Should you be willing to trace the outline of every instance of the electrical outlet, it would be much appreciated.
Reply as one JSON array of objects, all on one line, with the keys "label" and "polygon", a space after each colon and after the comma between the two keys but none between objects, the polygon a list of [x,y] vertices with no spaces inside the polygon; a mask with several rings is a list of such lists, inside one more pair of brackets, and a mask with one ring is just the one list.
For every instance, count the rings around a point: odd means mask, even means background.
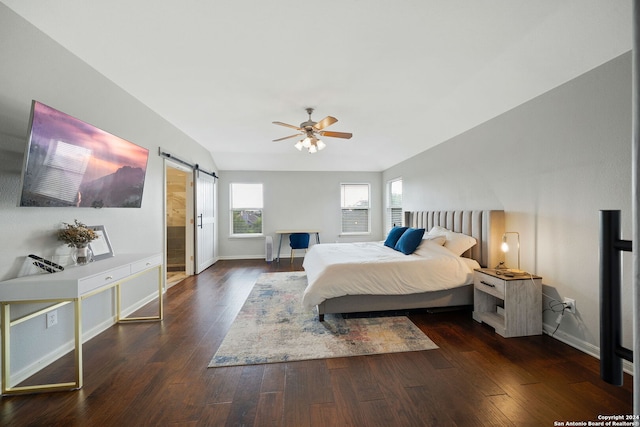
[{"label": "electrical outlet", "polygon": [[563,301],[566,307],[567,308],[565,309],[574,314],[576,313],[576,304],[574,299],[568,298],[564,298],[564,301]]},{"label": "electrical outlet", "polygon": [[57,310],[52,310],[46,314],[46,327],[49,328],[57,324],[58,322],[58,315]]}]

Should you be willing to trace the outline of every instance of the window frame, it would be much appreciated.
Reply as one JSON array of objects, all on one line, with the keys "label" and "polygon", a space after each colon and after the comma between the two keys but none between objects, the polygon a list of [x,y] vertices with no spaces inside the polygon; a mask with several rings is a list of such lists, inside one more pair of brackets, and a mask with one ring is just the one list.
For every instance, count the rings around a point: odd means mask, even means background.
[{"label": "window frame", "polygon": [[[232,238],[257,238],[264,237],[264,184],[259,182],[231,182],[229,185],[229,236]],[[235,208],[233,199],[234,195],[234,185],[256,185],[261,187],[261,206],[244,206],[240,208]],[[260,232],[252,233],[234,233],[234,212],[239,210],[254,211],[260,211]]]},{"label": "window frame", "polygon": [[[371,235],[371,215],[372,211],[371,194],[371,184],[367,182],[345,182],[340,184],[340,219],[341,229],[340,236],[346,236]],[[343,191],[346,186],[367,186],[367,205],[366,209],[367,213],[367,231],[345,231],[344,225],[345,225],[344,219],[344,215],[345,209],[353,210],[353,207],[347,206],[343,206]]]},{"label": "window frame", "polygon": [[[399,182],[402,184],[402,177],[399,177],[388,180],[386,184],[385,209],[385,224],[386,232],[385,234],[389,232],[394,226],[392,209],[397,208],[397,206],[392,206],[392,188],[393,184]],[[402,208],[402,200],[403,194],[401,191],[400,204],[400,221],[397,225],[402,227],[404,220]]]}]

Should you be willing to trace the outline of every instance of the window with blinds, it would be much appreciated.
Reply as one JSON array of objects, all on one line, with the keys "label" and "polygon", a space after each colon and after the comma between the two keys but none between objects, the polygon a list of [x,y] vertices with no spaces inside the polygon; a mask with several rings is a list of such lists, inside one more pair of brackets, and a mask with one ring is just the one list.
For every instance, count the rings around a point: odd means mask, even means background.
[{"label": "window with blinds", "polygon": [[230,202],[231,210],[230,217],[231,221],[230,228],[231,226],[230,234],[235,237],[242,236],[251,236],[262,235],[263,195],[263,185],[261,184],[230,183]]},{"label": "window with blinds", "polygon": [[393,226],[401,226],[403,222],[402,197],[402,178],[398,178],[387,182],[386,213],[386,226],[387,232],[390,231]]},{"label": "window with blinds", "polygon": [[342,226],[342,234],[365,234],[370,233],[370,188],[369,184],[341,184],[341,204]]}]

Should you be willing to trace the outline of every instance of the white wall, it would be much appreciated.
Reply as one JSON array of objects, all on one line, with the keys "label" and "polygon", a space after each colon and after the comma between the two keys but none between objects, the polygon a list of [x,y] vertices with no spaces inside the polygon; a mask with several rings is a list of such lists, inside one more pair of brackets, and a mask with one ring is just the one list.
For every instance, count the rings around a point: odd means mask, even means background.
[{"label": "white wall", "polygon": [[[157,155],[159,146],[187,160],[199,163],[203,169],[215,170],[215,164],[208,151],[107,79],[4,6],[0,5],[0,139],[0,281],[16,277],[26,255],[32,253],[49,256],[70,250],[56,240],[54,234],[63,222],[71,222],[76,218],[88,224],[104,224],[116,253],[137,252],[161,252],[164,248],[163,214],[164,204],[163,194],[164,176],[163,160]],[[25,150],[30,108],[32,98],[149,149],[150,153],[141,209],[39,208],[17,207],[23,154]],[[28,368],[41,355],[54,350],[72,338],[71,306],[59,310],[60,323],[55,328],[45,329],[44,315],[22,324],[14,332],[12,347],[12,372],[16,373]],[[111,291],[86,299],[83,326],[86,331],[98,331],[113,320],[114,304]],[[124,307],[134,306],[153,292],[154,274],[139,279],[140,291],[126,294]],[[17,310],[17,314],[34,309],[31,305]]]},{"label": "white wall", "polygon": [[[260,171],[221,171],[218,185],[219,195],[219,218],[218,227],[221,258],[264,258],[264,238],[230,238],[229,199],[229,184],[233,182],[246,183],[263,183],[264,210],[263,225],[264,234],[273,236],[277,251],[276,230],[309,228],[321,230],[321,242],[337,242],[383,240],[383,217],[381,172],[282,172]],[[340,183],[370,183],[372,212],[371,221],[371,234],[362,236],[340,236],[341,222]],[[290,256],[288,240],[283,243],[282,256]],[[329,154],[327,149],[320,154]]]},{"label": "white wall", "polygon": [[[575,298],[578,315],[565,315],[556,336],[593,353],[597,353],[599,345],[599,209],[622,209],[624,238],[631,239],[631,59],[629,52],[594,70],[467,132],[395,166],[384,172],[384,181],[402,175],[404,210],[472,209],[504,209],[506,213],[506,230],[520,232],[522,268],[543,276],[544,294],[554,298]],[[626,346],[631,346],[631,294],[627,280],[625,291],[627,305],[624,316]],[[544,320],[548,327],[555,327],[556,316],[545,311]],[[625,272],[629,278],[631,257],[625,259]]]}]

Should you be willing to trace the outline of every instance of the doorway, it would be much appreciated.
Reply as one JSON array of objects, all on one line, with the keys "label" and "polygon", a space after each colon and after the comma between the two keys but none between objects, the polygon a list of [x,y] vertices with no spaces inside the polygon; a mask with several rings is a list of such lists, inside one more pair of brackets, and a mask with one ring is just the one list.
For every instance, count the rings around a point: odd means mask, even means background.
[{"label": "doorway", "polygon": [[194,243],[193,230],[193,173],[191,169],[166,161],[165,166],[165,197],[166,252],[166,278],[167,288],[171,287],[190,275],[194,274],[194,266],[193,247]]}]

